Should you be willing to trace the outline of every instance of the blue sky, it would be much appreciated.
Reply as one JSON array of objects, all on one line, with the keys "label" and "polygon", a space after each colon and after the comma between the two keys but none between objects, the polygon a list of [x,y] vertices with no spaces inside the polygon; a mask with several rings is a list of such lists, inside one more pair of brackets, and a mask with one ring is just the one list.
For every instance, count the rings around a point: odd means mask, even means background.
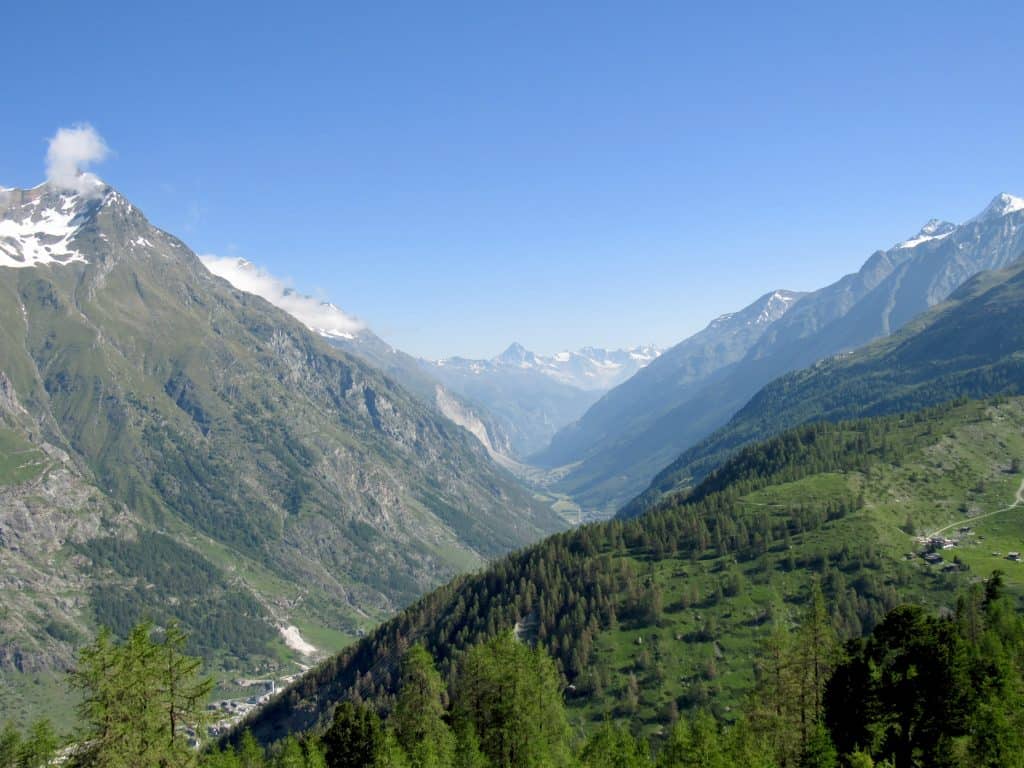
[{"label": "blue sky", "polygon": [[115,152],[96,172],[135,201],[154,223],[183,237],[197,252],[243,256],[304,290],[334,301],[406,351],[430,356],[495,354],[514,339],[543,353],[586,345],[671,344],[772,288],[817,288],[856,268],[873,251],[911,235],[931,216],[960,221],[978,212],[1000,190],[1024,195],[1024,62],[1019,49],[1024,8],[1014,3],[773,4],[619,3],[167,3],[10,3],[2,15],[5,78],[0,125],[0,186],[31,186],[42,180],[46,140],[60,127],[88,121]]}]

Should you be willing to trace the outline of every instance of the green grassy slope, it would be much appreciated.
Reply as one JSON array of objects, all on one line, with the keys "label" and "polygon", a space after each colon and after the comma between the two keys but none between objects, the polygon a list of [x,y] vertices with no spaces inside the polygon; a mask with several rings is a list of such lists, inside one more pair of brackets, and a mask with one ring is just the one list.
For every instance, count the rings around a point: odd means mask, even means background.
[{"label": "green grassy slope", "polygon": [[[837,628],[846,636],[867,632],[887,610],[906,599],[930,606],[951,606],[958,587],[999,567],[1005,569],[1010,590],[1024,593],[1024,567],[992,554],[1024,541],[1024,507],[1011,507],[1023,480],[1013,459],[1024,455],[1024,400],[969,402],[910,415],[805,427],[743,450],[685,500],[663,505],[638,520],[594,524],[550,539],[432,593],[350,649],[311,672],[250,724],[260,738],[271,741],[290,731],[313,726],[343,697],[371,698],[387,708],[396,682],[397,660],[411,642],[423,641],[447,674],[466,646],[496,632],[513,630],[540,642],[556,659],[568,683],[567,695],[573,720],[582,730],[610,715],[638,718],[648,732],[656,733],[680,710],[706,704],[727,717],[752,684],[758,648],[774,627],[796,621],[812,578],[819,578],[832,607]],[[927,565],[918,555],[916,537],[950,525],[974,529],[958,548],[944,552],[945,564]],[[952,568],[954,555],[965,563]]]}]

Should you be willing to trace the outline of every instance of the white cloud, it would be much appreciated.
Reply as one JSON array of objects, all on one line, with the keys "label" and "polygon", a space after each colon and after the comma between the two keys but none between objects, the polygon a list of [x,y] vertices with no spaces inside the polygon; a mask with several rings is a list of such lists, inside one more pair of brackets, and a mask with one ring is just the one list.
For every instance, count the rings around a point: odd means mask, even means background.
[{"label": "white cloud", "polygon": [[86,171],[92,164],[100,162],[109,155],[109,149],[101,136],[88,123],[68,128],[60,128],[49,142],[46,162],[47,180],[50,185],[58,189],[71,191],[87,196],[98,194],[103,190],[103,183],[94,175]]},{"label": "white cloud", "polygon": [[290,314],[313,331],[328,337],[351,338],[364,327],[360,321],[348,315],[332,304],[298,293],[285,282],[261,268],[241,258],[210,255],[200,255],[201,260],[210,272],[226,280],[239,290],[259,296]]}]

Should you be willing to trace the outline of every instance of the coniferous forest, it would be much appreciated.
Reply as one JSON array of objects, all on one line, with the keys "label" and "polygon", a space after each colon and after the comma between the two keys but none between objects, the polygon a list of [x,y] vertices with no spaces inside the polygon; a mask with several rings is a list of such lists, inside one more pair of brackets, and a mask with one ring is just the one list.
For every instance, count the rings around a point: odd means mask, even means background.
[{"label": "coniferous forest", "polygon": [[401,660],[398,694],[386,718],[367,702],[339,702],[325,728],[289,736],[266,749],[245,729],[223,744],[200,743],[211,681],[200,676],[200,661],[184,653],[185,636],[174,626],[158,633],[148,623],[137,626],[122,643],[105,633],[83,650],[71,683],[84,693],[80,709],[82,727],[65,746],[45,719],[23,734],[9,726],[0,737],[0,768],[41,768],[57,758],[76,768],[127,766],[192,766],[200,768],[553,768],[726,768],[733,766],[824,768],[882,766],[1010,767],[1024,765],[1024,620],[1004,592],[1001,572],[961,593],[953,613],[940,617],[912,604],[893,609],[866,638],[839,643],[820,589],[813,585],[802,623],[790,633],[774,633],[761,650],[760,680],[728,724],[701,707],[678,718],[655,745],[635,734],[629,722],[604,721],[585,735],[572,731],[565,711],[565,681],[546,652],[505,632],[469,649],[461,660],[451,687],[444,683],[430,654],[419,644],[408,649]]}]

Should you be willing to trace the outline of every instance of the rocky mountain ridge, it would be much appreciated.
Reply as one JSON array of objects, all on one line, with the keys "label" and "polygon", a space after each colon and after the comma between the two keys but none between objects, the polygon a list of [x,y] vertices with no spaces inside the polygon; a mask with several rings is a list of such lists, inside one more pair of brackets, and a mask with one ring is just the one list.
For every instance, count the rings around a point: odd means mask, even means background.
[{"label": "rocky mountain ridge", "polygon": [[[534,459],[547,468],[570,467],[555,489],[573,497],[581,506],[598,514],[610,514],[644,488],[652,477],[681,453],[725,423],[760,388],[777,377],[837,353],[852,350],[896,330],[946,297],[980,271],[1006,268],[1024,252],[1024,200],[1006,193],[997,195],[979,215],[951,229],[948,223],[932,220],[913,238],[871,255],[859,271],[798,299],[755,335],[744,335],[744,343],[729,346],[726,356],[713,352],[713,364],[707,365],[708,349],[698,341],[714,330],[710,327],[679,345],[635,377],[601,399],[579,421],[563,429]],[[681,376],[667,375],[655,383],[658,373],[678,367]]]}]

